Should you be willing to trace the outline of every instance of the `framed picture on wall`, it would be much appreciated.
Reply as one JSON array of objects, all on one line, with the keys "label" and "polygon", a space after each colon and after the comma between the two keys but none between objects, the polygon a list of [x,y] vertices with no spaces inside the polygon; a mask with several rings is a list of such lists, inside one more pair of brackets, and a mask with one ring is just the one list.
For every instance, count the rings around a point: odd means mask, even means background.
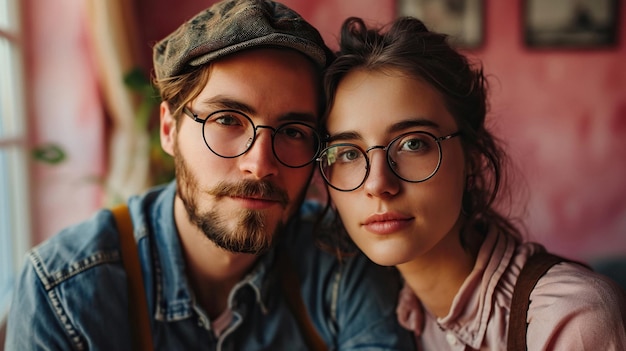
[{"label": "framed picture on wall", "polygon": [[444,33],[450,36],[449,39],[451,44],[461,49],[475,49],[482,45],[483,39],[483,23],[484,19],[483,8],[483,0],[397,0],[398,16],[413,16],[423,21],[429,30]]},{"label": "framed picture on wall", "polygon": [[574,49],[611,47],[616,45],[619,7],[619,0],[524,0],[523,11],[524,39],[527,46],[533,48],[567,48]]}]

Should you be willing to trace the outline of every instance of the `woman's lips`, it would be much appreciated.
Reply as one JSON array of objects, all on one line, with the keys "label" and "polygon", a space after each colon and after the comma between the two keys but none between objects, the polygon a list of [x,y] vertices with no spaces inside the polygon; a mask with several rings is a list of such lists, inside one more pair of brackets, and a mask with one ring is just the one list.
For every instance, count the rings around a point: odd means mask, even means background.
[{"label": "woman's lips", "polygon": [[396,213],[389,213],[376,214],[370,215],[362,224],[363,227],[370,232],[382,235],[395,233],[409,226],[410,222],[414,219],[412,217]]}]

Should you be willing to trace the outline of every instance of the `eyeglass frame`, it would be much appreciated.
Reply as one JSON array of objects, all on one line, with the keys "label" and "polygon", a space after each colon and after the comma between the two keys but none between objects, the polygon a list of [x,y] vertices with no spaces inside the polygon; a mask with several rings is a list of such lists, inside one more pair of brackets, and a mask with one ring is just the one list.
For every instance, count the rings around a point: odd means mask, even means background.
[{"label": "eyeglass frame", "polygon": [[[246,113],[235,109],[222,109],[214,111],[208,114],[206,118],[202,119],[196,114],[191,111],[188,107],[184,107],[182,112],[196,122],[202,124],[202,135],[204,143],[211,152],[217,156],[229,159],[240,157],[249,151],[256,141],[257,133],[257,128],[263,128],[271,130],[271,142],[273,155],[281,164],[289,168],[302,168],[317,160],[322,143],[322,139],[316,128],[313,127],[303,122],[296,121],[284,123],[275,128],[268,125],[256,125]],[[253,130],[253,137],[248,141],[248,145],[243,152],[233,156],[226,156],[219,154],[214,150],[210,146],[206,139],[204,126],[207,120],[216,113],[231,112],[236,113],[246,118],[250,123]],[[277,131],[286,126],[291,124],[302,125],[310,128],[317,140],[317,148],[314,152],[312,158],[303,165],[293,166],[287,164],[278,157],[275,147],[275,136]]]},{"label": "eyeglass frame", "polygon": [[[339,143],[331,145],[326,145],[320,152],[316,160],[318,163],[320,172],[326,184],[339,191],[346,192],[350,192],[356,190],[362,186],[369,176],[371,163],[368,154],[370,150],[379,149],[385,151],[385,157],[387,165],[395,176],[401,180],[410,183],[420,183],[429,180],[436,174],[440,167],[443,159],[443,153],[441,145],[442,141],[448,140],[461,135],[461,131],[457,131],[442,137],[437,137],[430,132],[417,130],[402,133],[395,137],[386,145],[373,145],[364,150],[363,148],[358,145],[351,143]],[[415,181],[409,180],[399,175],[394,168],[389,153],[389,149],[392,144],[405,136],[415,133],[425,134],[433,139],[437,143],[439,156],[437,165],[431,174],[427,177],[423,179]],[[360,151],[365,157],[366,162],[365,166],[366,172],[361,182],[355,187],[351,189],[341,189],[330,183],[323,170],[323,160],[321,157],[328,149],[340,146],[348,146],[353,147]],[[325,144],[327,144],[331,136],[327,136]]]}]

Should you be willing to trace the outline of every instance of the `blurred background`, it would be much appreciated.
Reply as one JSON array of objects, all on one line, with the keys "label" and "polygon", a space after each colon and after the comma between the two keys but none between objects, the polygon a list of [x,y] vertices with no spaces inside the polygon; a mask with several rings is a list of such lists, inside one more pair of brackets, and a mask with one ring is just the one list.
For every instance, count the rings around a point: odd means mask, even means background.
[{"label": "blurred background", "polygon": [[[349,16],[359,16],[374,24],[385,24],[400,14],[420,17],[433,29],[449,33],[453,42],[475,61],[483,64],[491,85],[489,125],[503,141],[520,175],[513,178],[513,211],[525,225],[528,239],[539,241],[558,254],[592,263],[626,256],[626,22],[626,7],[617,0],[447,0],[283,0],[319,29],[330,48],[337,49],[337,35],[342,21]],[[5,313],[14,276],[21,264],[25,250],[58,232],[63,227],[90,217],[98,208],[113,204],[171,177],[171,160],[161,152],[157,137],[158,103],[149,83],[152,45],[213,1],[123,0],[0,0],[0,319]],[[312,188],[311,196],[320,195]]]}]

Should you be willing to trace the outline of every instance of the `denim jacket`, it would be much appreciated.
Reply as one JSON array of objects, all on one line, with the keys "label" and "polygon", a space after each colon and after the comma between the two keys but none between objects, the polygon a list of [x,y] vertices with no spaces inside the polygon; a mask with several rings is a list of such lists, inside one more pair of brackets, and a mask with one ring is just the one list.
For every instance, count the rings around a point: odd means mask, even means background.
[{"label": "denim jacket", "polygon": [[[203,309],[196,303],[185,274],[185,261],[173,216],[175,182],[130,199],[128,203],[133,222],[150,313],[153,343],[157,350],[307,350],[294,317],[286,305],[273,265],[277,250],[288,255],[299,279],[303,301],[314,325],[331,350],[413,350],[414,346],[411,335],[397,324],[395,306],[401,283],[397,271],[373,264],[363,256],[356,256],[340,263],[334,256],[316,248],[313,241],[312,220],[301,211],[299,218],[290,223],[278,246],[260,258],[250,272],[230,292],[228,303],[233,315],[230,324],[217,338]],[[102,209],[88,220],[66,229],[29,251],[18,282],[8,320],[6,350],[131,350],[131,345],[126,276],[120,257],[119,240],[111,212]]]}]

